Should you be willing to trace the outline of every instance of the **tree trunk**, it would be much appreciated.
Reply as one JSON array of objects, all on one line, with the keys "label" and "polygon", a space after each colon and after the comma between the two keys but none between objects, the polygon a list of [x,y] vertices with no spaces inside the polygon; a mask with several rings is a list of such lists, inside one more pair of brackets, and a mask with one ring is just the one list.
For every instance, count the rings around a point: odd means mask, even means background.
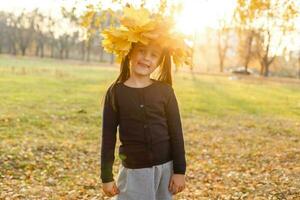
[{"label": "tree trunk", "polygon": [[26,54],[26,48],[24,46],[22,49],[21,47],[22,55],[23,56],[27,55]]},{"label": "tree trunk", "polygon": [[2,39],[3,37],[4,36],[0,35],[1,39],[0,37],[0,55],[2,52],[3,43]]},{"label": "tree trunk", "polygon": [[300,79],[300,56],[298,59],[298,79]]},{"label": "tree trunk", "polygon": [[267,77],[268,77],[269,73],[269,67],[271,63],[268,59],[267,55],[264,55],[263,59],[262,57],[261,65],[262,69],[261,67],[261,75]]},{"label": "tree trunk", "polygon": [[265,68],[264,72],[264,76],[267,77],[269,76],[269,66],[271,65],[266,64],[264,68]]},{"label": "tree trunk", "polygon": [[13,55],[17,55],[17,49],[14,43],[11,43],[10,48],[11,46],[11,50]]},{"label": "tree trunk", "polygon": [[63,59],[63,54],[64,50],[61,48],[59,52],[60,58],[61,59]]},{"label": "tree trunk", "polygon": [[263,62],[261,62],[260,65],[261,65],[260,70],[260,75],[263,76],[264,74],[264,67],[265,67]]},{"label": "tree trunk", "polygon": [[103,56],[104,52],[103,51],[103,47],[100,47],[100,62],[103,62]]},{"label": "tree trunk", "polygon": [[42,42],[41,47],[41,52],[40,57],[42,57],[43,59],[44,55],[44,44]]},{"label": "tree trunk", "polygon": [[86,54],[85,47],[85,41],[82,41],[81,44],[81,55],[82,55],[81,59],[84,60],[85,60],[85,52]]},{"label": "tree trunk", "polygon": [[247,52],[244,65],[245,67],[246,73],[248,70],[248,66],[250,61],[251,53],[252,45],[253,37],[253,33],[249,33],[251,34],[248,39],[247,50]]},{"label": "tree trunk", "polygon": [[92,41],[94,41],[90,38],[89,37],[87,44],[87,61],[90,62],[90,57],[92,45]]},{"label": "tree trunk", "polygon": [[68,59],[69,59],[69,51],[68,47],[65,51],[65,58]]},{"label": "tree trunk", "polygon": [[54,58],[54,43],[52,41],[51,46],[51,53],[50,57],[53,58]]},{"label": "tree trunk", "polygon": [[224,64],[223,58],[221,59],[220,60],[220,64],[219,62],[220,68],[220,72],[223,72]]},{"label": "tree trunk", "polygon": [[87,62],[90,62],[90,47],[88,47],[87,50]]},{"label": "tree trunk", "polygon": [[38,45],[37,44],[35,52],[35,56],[39,56],[39,50],[40,46]]}]

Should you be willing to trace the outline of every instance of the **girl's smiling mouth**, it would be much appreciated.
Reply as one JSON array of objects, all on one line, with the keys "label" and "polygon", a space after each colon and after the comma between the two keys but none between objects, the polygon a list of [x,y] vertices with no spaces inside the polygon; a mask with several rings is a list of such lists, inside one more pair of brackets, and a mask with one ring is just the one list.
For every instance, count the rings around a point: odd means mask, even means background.
[{"label": "girl's smiling mouth", "polygon": [[142,62],[138,62],[138,63],[140,66],[150,68],[150,66]]}]

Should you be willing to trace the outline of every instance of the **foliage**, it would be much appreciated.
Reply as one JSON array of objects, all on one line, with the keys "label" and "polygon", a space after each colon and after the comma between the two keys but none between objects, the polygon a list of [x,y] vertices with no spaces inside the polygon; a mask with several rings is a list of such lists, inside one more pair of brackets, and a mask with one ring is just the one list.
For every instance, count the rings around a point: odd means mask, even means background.
[{"label": "foliage", "polygon": [[103,34],[104,39],[102,43],[103,47],[109,52],[116,54],[118,57],[119,61],[128,54],[131,48],[132,43],[136,43],[140,42],[144,44],[147,44],[152,41],[167,49],[172,57],[174,62],[177,66],[181,65],[185,63],[190,65],[190,58],[191,52],[184,40],[184,36],[182,34],[175,32],[173,28],[175,23],[172,18],[168,16],[164,16],[160,14],[151,14],[149,10],[142,8],[136,9],[132,7],[124,7],[124,13],[120,20],[121,27],[112,27],[108,29],[103,31],[102,36]]},{"label": "foliage", "polygon": [[279,51],[283,41],[283,37],[292,32],[295,31],[295,26],[296,20],[299,15],[299,8],[294,0],[237,0],[237,4],[235,12],[235,22],[237,27],[242,30],[250,33],[250,43],[252,43],[252,37],[254,37],[253,45],[255,49],[255,56],[258,58],[261,65],[261,74],[267,76],[269,72],[269,67],[274,60],[276,55]]},{"label": "foliage", "polygon": [[[101,191],[99,156],[100,145],[102,101],[105,90],[117,74],[119,70],[74,62],[60,62],[50,59],[14,58],[0,56],[0,166],[0,199],[106,199]],[[300,132],[300,96],[299,83],[273,82],[259,78],[230,80],[226,77],[177,73],[174,86],[181,112],[184,134],[187,160],[186,189],[173,199],[299,199],[300,177],[299,158]],[[114,172],[116,178],[120,159],[116,156]]]}]

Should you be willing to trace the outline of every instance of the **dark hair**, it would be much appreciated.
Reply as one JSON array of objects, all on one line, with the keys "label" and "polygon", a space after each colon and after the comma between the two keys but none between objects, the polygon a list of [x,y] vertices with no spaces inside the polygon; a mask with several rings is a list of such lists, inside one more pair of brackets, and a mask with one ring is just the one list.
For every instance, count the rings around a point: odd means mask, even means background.
[{"label": "dark hair", "polygon": [[[121,82],[122,83],[126,81],[130,76],[129,61],[129,56],[130,52],[122,59],[120,69],[120,73],[116,80],[111,84],[108,90],[109,99],[112,106],[115,111],[117,110],[115,100],[115,86],[116,84]],[[167,49],[164,49],[159,62],[159,72],[157,76],[156,80],[166,83],[172,86],[172,79],[171,62],[171,58],[169,53]],[[131,50],[132,50],[135,44],[133,44]]]}]

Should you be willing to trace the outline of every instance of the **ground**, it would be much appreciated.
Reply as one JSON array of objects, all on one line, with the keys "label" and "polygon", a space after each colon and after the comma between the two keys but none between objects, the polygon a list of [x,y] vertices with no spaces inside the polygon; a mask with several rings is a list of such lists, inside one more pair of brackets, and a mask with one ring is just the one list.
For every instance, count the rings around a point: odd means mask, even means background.
[{"label": "ground", "polygon": [[[75,61],[64,61],[23,57],[15,57],[0,55],[0,199],[106,199],[102,194],[99,168],[100,156],[102,102],[104,93],[108,86],[118,76],[118,69],[104,64],[88,64]],[[183,192],[176,195],[174,199],[258,199],[300,199],[300,83],[296,81],[268,81],[271,79],[251,78],[233,78],[229,76],[220,76],[205,74],[192,74],[188,72],[174,73],[174,88],[180,108],[185,141],[187,164],[186,182],[187,186]],[[117,155],[118,141],[116,149],[116,159],[113,174],[117,175],[120,160]]]}]

